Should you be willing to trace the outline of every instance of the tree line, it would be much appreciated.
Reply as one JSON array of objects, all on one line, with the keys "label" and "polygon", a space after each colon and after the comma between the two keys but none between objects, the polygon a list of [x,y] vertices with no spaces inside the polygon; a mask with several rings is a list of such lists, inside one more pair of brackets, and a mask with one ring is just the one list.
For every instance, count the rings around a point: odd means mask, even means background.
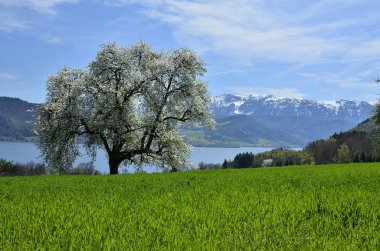
[{"label": "tree line", "polygon": [[358,131],[355,130],[347,132],[335,134],[326,140],[319,140],[311,143],[303,149],[313,155],[316,164],[346,163],[355,162],[375,162],[380,160],[380,156],[375,138],[374,132]]},{"label": "tree line", "polygon": [[364,162],[376,162],[380,161],[380,154],[378,140],[380,133],[377,133],[375,123],[371,120],[367,120],[360,126],[366,129],[356,129],[346,132],[336,133],[326,140],[319,140],[309,143],[303,150],[298,151],[287,149],[276,149],[261,153],[254,154],[249,152],[237,154],[233,160],[226,160],[222,163],[216,164],[209,164],[201,162],[198,167],[201,169],[240,168],[259,167],[263,166],[265,160],[271,160],[271,166],[278,166],[300,165],[315,164],[351,163]]},{"label": "tree line", "polygon": [[[57,170],[50,168],[46,165],[42,163],[36,163],[32,161],[24,164],[10,161],[0,158],[0,176],[28,176],[39,175],[56,174]],[[97,170],[95,168],[92,162],[87,163],[81,163],[77,166],[66,170],[64,174],[73,175],[93,175],[102,174]]]},{"label": "tree line", "polygon": [[213,164],[200,162],[199,169],[210,169],[233,168],[252,168],[259,167],[263,166],[265,160],[272,160],[270,165],[277,166],[304,165],[309,164],[314,164],[314,160],[311,154],[305,151],[299,151],[281,148],[265,152],[255,154],[251,152],[240,153],[235,156],[233,160],[227,160],[225,159],[223,163],[219,164]]}]

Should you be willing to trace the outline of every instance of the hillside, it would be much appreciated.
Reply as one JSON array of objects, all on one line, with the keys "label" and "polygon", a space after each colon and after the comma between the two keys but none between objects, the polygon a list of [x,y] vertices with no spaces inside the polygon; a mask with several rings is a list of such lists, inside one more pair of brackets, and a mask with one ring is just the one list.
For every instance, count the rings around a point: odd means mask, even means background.
[{"label": "hillside", "polygon": [[194,146],[219,146],[228,147],[251,146],[274,147],[297,147],[298,141],[286,133],[265,127],[251,117],[246,115],[234,115],[223,118],[216,118],[217,125],[216,126],[215,131],[211,131],[206,128],[197,129],[195,128],[185,128],[183,131],[187,141]]},{"label": "hillside", "polygon": [[348,131],[334,134],[327,139],[314,141],[309,144],[305,147],[305,150],[314,156],[315,162],[317,164],[328,164],[334,162],[334,158],[337,154],[338,150],[343,144],[347,146],[349,150],[348,153],[352,162],[367,162],[380,161],[380,157],[375,140],[375,126],[373,120],[368,119],[361,123],[356,127]]},{"label": "hillside", "polygon": [[34,120],[33,114],[33,110],[38,104],[29,103],[25,101],[15,98],[4,97],[0,97],[0,140],[27,140],[33,136],[32,130],[32,124]]},{"label": "hillside", "polygon": [[366,119],[366,120],[360,123],[354,128],[352,130],[361,131],[368,132],[366,133],[371,133],[373,134],[375,130],[375,125],[374,121],[370,119]]}]

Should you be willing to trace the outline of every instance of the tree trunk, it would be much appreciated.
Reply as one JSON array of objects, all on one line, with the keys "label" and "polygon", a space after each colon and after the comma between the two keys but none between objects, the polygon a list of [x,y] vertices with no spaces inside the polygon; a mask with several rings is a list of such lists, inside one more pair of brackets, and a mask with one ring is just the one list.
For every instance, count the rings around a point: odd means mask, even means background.
[{"label": "tree trunk", "polygon": [[118,174],[118,169],[121,162],[116,158],[109,157],[109,163],[110,173],[111,175],[116,174]]}]

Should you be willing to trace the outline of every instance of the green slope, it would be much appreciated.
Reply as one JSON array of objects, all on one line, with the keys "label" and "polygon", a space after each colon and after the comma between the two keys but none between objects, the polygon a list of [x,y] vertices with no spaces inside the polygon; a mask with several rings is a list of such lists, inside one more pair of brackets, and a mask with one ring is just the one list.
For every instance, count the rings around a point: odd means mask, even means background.
[{"label": "green slope", "polygon": [[369,133],[373,133],[375,129],[375,124],[373,119],[368,119],[362,122],[363,123],[357,124],[359,125],[351,130],[362,131]]},{"label": "green slope", "polygon": [[333,162],[339,148],[344,144],[348,146],[350,155],[353,162],[372,162],[380,160],[379,150],[376,143],[375,126],[373,120],[369,119],[361,123],[356,127],[348,131],[334,134],[327,139],[322,139],[309,143],[305,148],[305,150],[314,156],[316,164],[325,164]]},{"label": "green slope", "polygon": [[215,131],[211,131],[206,128],[186,128],[182,131],[185,136],[187,141],[192,144],[198,146],[222,146],[226,147],[251,146],[280,147],[294,147],[299,146],[298,141],[294,140],[292,136],[282,132],[265,127],[256,121],[252,117],[245,115],[237,115],[224,118],[215,119],[217,123]]}]

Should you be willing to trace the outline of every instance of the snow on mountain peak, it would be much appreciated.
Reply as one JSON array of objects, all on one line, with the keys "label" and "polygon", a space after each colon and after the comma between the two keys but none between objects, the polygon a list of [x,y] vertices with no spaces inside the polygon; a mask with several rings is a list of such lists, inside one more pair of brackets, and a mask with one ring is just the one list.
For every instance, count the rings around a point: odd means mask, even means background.
[{"label": "snow on mountain peak", "polygon": [[334,118],[339,119],[341,118],[353,120],[360,122],[368,117],[373,109],[373,105],[363,101],[363,102],[344,100],[337,100],[317,101],[304,99],[288,98],[280,98],[272,95],[262,96],[257,96],[251,95],[243,97],[230,94],[226,94],[213,97],[212,101],[211,108],[217,116],[228,116],[236,114],[271,116],[282,116],[311,117],[315,116],[320,117],[324,117],[328,119]]}]

